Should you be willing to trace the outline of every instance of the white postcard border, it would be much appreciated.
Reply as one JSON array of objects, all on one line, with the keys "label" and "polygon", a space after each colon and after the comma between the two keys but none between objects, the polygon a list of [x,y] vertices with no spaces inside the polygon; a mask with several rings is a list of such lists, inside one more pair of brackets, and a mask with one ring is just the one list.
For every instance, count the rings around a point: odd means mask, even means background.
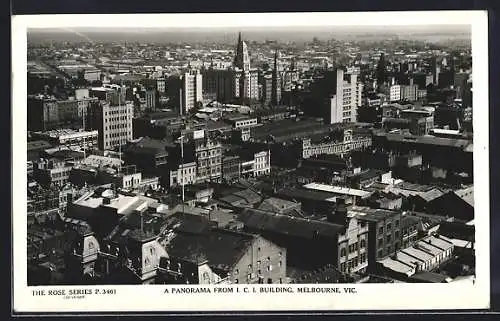
[{"label": "white postcard border", "polygon": [[[12,111],[13,137],[12,166],[13,214],[13,308],[15,312],[84,312],[192,311],[238,311],[361,310],[479,309],[489,307],[490,298],[489,247],[489,171],[489,147],[488,60],[487,11],[423,11],[419,12],[320,13],[210,14],[174,14],[164,15],[152,14],[130,15],[58,15],[14,16],[12,21],[13,101]],[[357,289],[355,294],[273,294],[253,293],[253,289],[270,288],[270,286],[246,285],[232,285],[233,290],[239,289],[240,293],[182,294],[164,293],[165,289],[180,288],[180,286],[160,285],[84,286],[77,289],[89,289],[93,291],[100,288],[115,289],[118,294],[109,296],[89,295],[80,300],[63,299],[59,296],[34,296],[33,290],[45,290],[70,289],[75,287],[57,286],[27,287],[26,190],[26,135],[27,125],[26,108],[27,28],[77,27],[81,26],[104,27],[118,26],[137,27],[249,27],[356,25],[460,25],[468,24],[472,26],[474,133],[474,153],[476,252],[477,277],[475,283],[427,284],[378,284],[286,285],[295,289],[307,287],[321,288],[332,287]],[[250,293],[244,293],[245,287]],[[274,285],[276,289],[282,286]]]}]

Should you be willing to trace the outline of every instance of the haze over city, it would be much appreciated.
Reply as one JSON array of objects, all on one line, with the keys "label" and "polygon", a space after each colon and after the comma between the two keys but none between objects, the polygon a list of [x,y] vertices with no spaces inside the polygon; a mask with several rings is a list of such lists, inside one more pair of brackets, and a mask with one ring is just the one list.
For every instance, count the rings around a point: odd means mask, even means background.
[{"label": "haze over city", "polygon": [[470,39],[470,26],[464,25],[456,25],[438,26],[427,25],[423,26],[336,26],[314,27],[274,27],[270,28],[260,27],[220,28],[167,28],[163,27],[153,28],[128,28],[124,27],[108,28],[85,27],[67,28],[54,28],[32,29],[28,31],[28,42],[61,41],[79,42],[89,40],[98,42],[109,41],[152,42],[221,42],[234,43],[238,31],[244,33],[246,41],[257,41],[276,40],[280,42],[300,42],[309,41],[315,38],[322,40],[334,39],[339,40],[376,41],[393,37],[400,39],[434,42],[453,39]]}]

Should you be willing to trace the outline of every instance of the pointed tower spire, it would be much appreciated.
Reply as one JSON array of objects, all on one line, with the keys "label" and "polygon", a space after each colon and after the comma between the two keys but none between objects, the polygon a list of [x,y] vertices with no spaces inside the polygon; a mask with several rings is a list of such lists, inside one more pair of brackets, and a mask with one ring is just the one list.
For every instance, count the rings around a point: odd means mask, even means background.
[{"label": "pointed tower spire", "polygon": [[239,68],[243,70],[249,70],[250,68],[250,56],[249,56],[247,44],[242,40],[241,32],[239,32],[238,39],[234,61],[234,66]]}]

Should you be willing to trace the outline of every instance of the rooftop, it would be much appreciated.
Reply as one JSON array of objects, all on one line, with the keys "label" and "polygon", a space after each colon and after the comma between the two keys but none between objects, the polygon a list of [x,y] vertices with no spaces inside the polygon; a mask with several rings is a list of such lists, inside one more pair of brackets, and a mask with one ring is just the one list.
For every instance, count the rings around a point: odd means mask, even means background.
[{"label": "rooftop", "polygon": [[411,279],[428,283],[448,283],[452,279],[446,275],[436,273],[427,271],[421,271],[419,272],[418,272],[412,276],[411,275]]},{"label": "rooftop", "polygon": [[377,222],[383,220],[387,218],[401,214],[401,212],[382,209],[375,209],[367,207],[352,206],[348,211],[350,215],[358,217],[360,219],[372,221]]},{"label": "rooftop", "polygon": [[31,141],[27,143],[27,151],[37,150],[41,150],[51,148],[52,146],[51,144],[45,141],[39,140],[35,140],[37,141]]},{"label": "rooftop", "polygon": [[303,186],[303,187],[307,189],[318,190],[332,193],[336,194],[352,196],[363,197],[368,197],[372,193],[367,191],[349,188],[345,187],[330,185],[315,183],[311,183]]},{"label": "rooftop", "polygon": [[282,199],[273,197],[265,199],[259,206],[259,209],[273,212],[286,210],[300,206],[300,203],[295,202]]},{"label": "rooftop", "polygon": [[283,215],[254,209],[246,209],[240,214],[239,219],[244,223],[246,227],[257,230],[283,234],[290,236],[298,237],[307,239],[311,239],[316,236],[330,238],[335,237],[343,232],[344,227],[340,225],[324,221],[300,218],[287,215]]},{"label": "rooftop", "polygon": [[405,134],[407,135],[396,133],[384,133],[378,132],[374,135],[379,136],[385,136],[388,141],[395,142],[412,143],[428,145],[453,147],[469,151],[469,150],[473,144],[471,141],[464,139],[449,138],[437,137],[429,135],[419,136]]},{"label": "rooftop", "polygon": [[167,143],[163,141],[149,138],[141,138],[140,140],[134,143],[127,146],[124,150],[126,152],[132,152],[144,154],[155,153],[166,153],[166,147]]},{"label": "rooftop", "polygon": [[175,257],[184,260],[196,263],[200,263],[208,260],[208,263],[211,267],[219,270],[228,271],[238,262],[247,249],[257,237],[249,234],[219,229],[214,229],[202,234],[194,234],[178,233],[168,242],[164,246],[167,252],[171,257]]}]

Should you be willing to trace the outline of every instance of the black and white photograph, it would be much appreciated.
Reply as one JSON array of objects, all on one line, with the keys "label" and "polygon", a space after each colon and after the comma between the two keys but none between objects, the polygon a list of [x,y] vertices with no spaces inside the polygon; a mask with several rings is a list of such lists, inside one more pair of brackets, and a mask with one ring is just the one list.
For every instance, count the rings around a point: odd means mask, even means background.
[{"label": "black and white photograph", "polygon": [[[117,302],[131,310],[140,310],[148,295],[152,310],[188,310],[187,297],[195,296],[201,310],[245,309],[280,310],[307,309],[310,300],[316,309],[405,308],[489,307],[488,194],[488,161],[487,47],[482,36],[486,18],[479,12],[423,12],[356,14],[338,13],[250,14],[117,15],[107,16],[24,16],[14,34],[22,38],[14,71],[14,192],[14,272],[20,300],[33,311],[70,311],[90,306],[97,310],[118,308],[98,301]],[[241,302],[223,304],[232,298]],[[400,296],[412,296],[408,303]]]}]

